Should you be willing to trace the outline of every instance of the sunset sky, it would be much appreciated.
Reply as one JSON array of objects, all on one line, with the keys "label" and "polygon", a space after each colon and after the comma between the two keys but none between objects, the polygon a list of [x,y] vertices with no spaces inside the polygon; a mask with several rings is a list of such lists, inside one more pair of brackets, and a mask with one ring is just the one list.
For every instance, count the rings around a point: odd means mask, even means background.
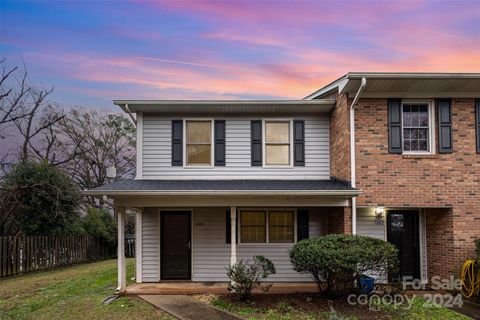
[{"label": "sunset sky", "polygon": [[480,72],[480,1],[404,1],[400,2],[380,1],[240,1],[213,1],[115,2],[111,1],[17,2],[2,1],[0,5],[0,57],[6,57],[8,65],[19,65],[24,61],[34,82],[55,88],[53,99],[68,106],[78,105],[113,109],[111,99],[204,99],[301,98],[349,71],[383,71]]}]

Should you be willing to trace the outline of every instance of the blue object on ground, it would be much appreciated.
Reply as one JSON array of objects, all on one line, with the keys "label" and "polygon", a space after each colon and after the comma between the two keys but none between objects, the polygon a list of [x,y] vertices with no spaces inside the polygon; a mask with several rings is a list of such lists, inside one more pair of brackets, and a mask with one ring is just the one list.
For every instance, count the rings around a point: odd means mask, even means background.
[{"label": "blue object on ground", "polygon": [[371,277],[361,276],[359,283],[360,281],[361,293],[364,294],[369,294],[373,291],[374,287],[374,283],[375,279]]}]

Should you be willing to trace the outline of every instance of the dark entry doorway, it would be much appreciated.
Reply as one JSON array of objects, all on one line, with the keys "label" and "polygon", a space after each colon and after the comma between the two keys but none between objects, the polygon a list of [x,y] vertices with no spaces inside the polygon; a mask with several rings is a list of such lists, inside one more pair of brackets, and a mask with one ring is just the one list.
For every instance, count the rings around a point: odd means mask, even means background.
[{"label": "dark entry doorway", "polygon": [[161,280],[191,280],[191,211],[161,211]]},{"label": "dark entry doorway", "polygon": [[403,277],[411,277],[411,280],[416,279],[420,279],[420,257],[419,234],[419,212],[414,210],[408,210],[402,211],[393,210],[388,212],[387,217],[387,237],[388,241],[396,246],[399,251],[400,268],[398,273],[391,276],[392,280],[402,281]]}]

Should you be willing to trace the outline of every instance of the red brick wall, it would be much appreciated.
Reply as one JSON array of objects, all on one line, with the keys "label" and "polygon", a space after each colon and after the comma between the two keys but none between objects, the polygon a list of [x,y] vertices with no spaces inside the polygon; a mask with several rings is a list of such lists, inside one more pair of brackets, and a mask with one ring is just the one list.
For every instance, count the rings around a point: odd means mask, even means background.
[{"label": "red brick wall", "polygon": [[351,207],[332,207],[327,209],[327,234],[351,234],[352,228],[351,211]]},{"label": "red brick wall", "polygon": [[346,181],[351,181],[350,170],[350,120],[348,100],[344,95],[338,95],[337,100],[336,107],[332,109],[330,116],[330,176]]},{"label": "red brick wall", "polygon": [[[475,114],[474,99],[452,99],[452,110],[454,153],[422,157],[411,157],[388,153],[387,99],[361,99],[356,109],[355,116],[356,138],[356,167],[357,187],[364,192],[357,199],[357,206],[416,207],[448,206],[453,208],[447,213],[433,213],[427,220],[428,247],[427,254],[437,259],[431,262],[431,276],[439,273],[445,277],[447,270],[457,270],[464,259],[473,253],[473,240],[480,235],[480,155],[476,154],[474,118]],[[444,247],[439,243],[446,242]]]},{"label": "red brick wall", "polygon": [[430,276],[435,275],[440,275],[444,277],[452,273],[457,274],[459,270],[457,268],[454,257],[450,254],[454,249],[453,224],[453,214],[451,209],[426,209],[426,232],[427,262],[428,273]]}]

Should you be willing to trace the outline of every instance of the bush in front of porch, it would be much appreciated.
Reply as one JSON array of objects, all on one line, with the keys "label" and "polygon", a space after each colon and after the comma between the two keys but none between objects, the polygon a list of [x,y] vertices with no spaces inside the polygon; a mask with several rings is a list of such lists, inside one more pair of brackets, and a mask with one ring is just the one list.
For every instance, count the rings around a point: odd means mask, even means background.
[{"label": "bush in front of porch", "polygon": [[229,287],[233,292],[237,293],[242,301],[248,300],[251,294],[251,291],[256,287],[260,285],[262,280],[267,278],[269,275],[277,273],[272,261],[264,256],[258,255],[251,259],[245,260],[241,260],[233,265],[226,267],[227,275],[232,282]]},{"label": "bush in front of porch", "polygon": [[355,291],[355,285],[362,276],[373,275],[380,279],[386,279],[389,272],[394,272],[398,265],[398,251],[394,245],[382,240],[364,236],[335,234],[317,238],[305,239],[295,244],[289,252],[291,262],[295,271],[303,273],[310,273],[316,282],[319,292],[330,298],[336,298]]}]

